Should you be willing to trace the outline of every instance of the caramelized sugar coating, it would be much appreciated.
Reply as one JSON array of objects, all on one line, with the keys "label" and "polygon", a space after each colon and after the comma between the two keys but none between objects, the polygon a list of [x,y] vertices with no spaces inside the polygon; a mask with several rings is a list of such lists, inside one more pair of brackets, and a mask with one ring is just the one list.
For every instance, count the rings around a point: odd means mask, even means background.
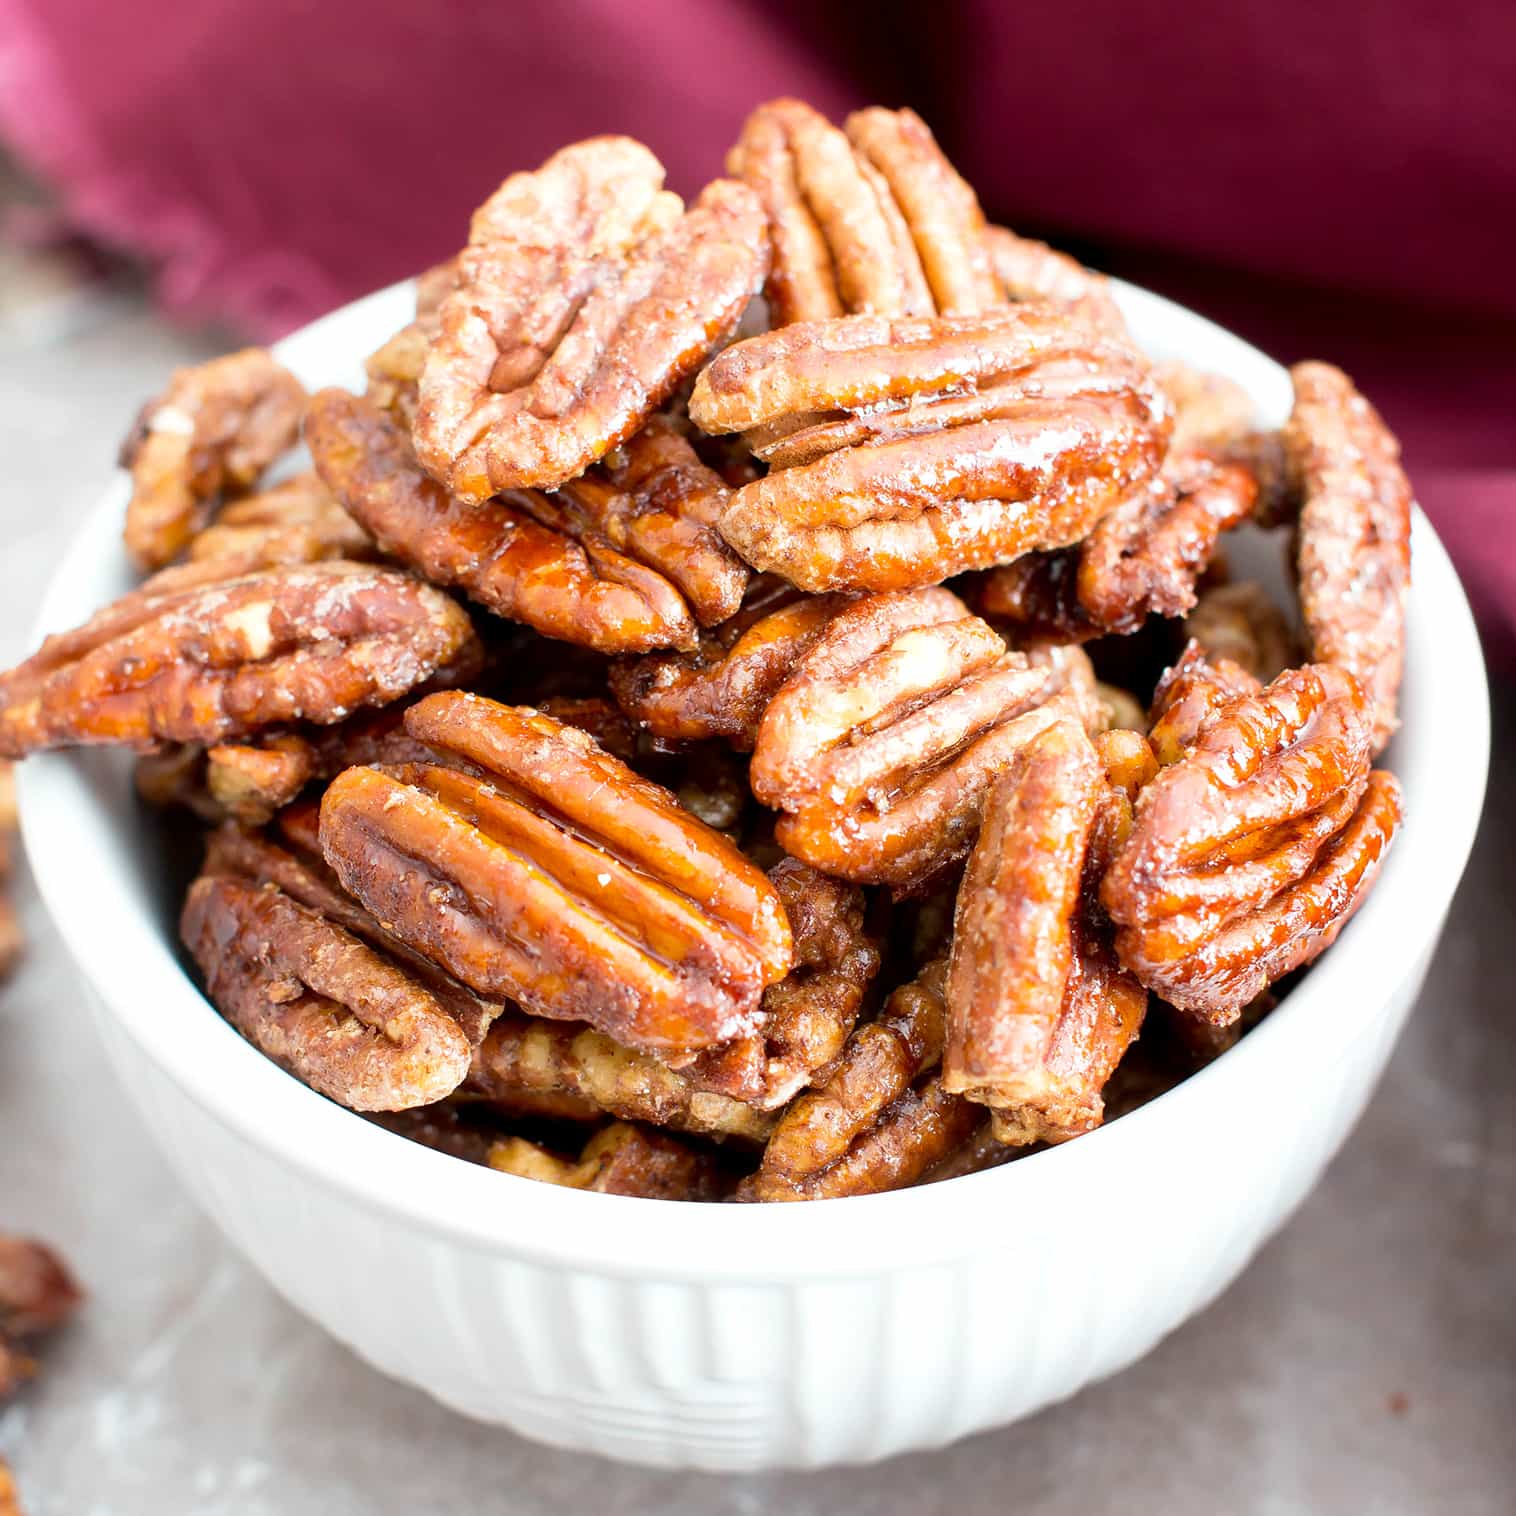
[{"label": "caramelized sugar coating", "polygon": [[442,299],[421,379],[414,429],[417,452],[427,471],[461,500],[476,504],[505,489],[552,488],[576,477],[637,431],[734,327],[768,271],[769,247],[763,210],[752,190],[730,179],[712,182],[689,209],[662,187],[663,168],[646,148],[626,137],[601,137],[563,148],[534,173],[515,173],[474,213],[468,246],[458,258],[458,287]]},{"label": "caramelized sugar coating", "polygon": [[1067,667],[1007,651],[998,634],[941,588],[864,598],[841,610],[810,648],[769,706],[760,725],[749,778],[758,800],[783,812],[774,836],[786,851],[835,877],[908,889],[919,886],[967,852],[978,825],[980,803],[991,778],[1019,746],[1078,704]]},{"label": "caramelized sugar coating", "polygon": [[587,735],[528,708],[508,707],[470,695],[443,692],[406,711],[406,729],[414,738],[479,767],[481,777],[434,765],[350,769],[332,781],[321,804],[321,849],[346,888],[408,943],[483,996],[512,999],[534,1014],[587,1021],[623,1043],[677,1059],[757,1029],[762,990],[788,973],[793,949],[783,906],[771,884],[731,843],[679,807],[675,798],[599,748]]},{"label": "caramelized sugar coating", "polygon": [[1148,739],[1160,765],[1173,764],[1187,753],[1212,715],[1236,695],[1257,694],[1262,688],[1261,682],[1242,666],[1224,657],[1208,658],[1198,643],[1191,641],[1175,664],[1159,680],[1150,708]]},{"label": "caramelized sugar coating", "polygon": [[733,344],[702,371],[690,400],[690,416],[708,432],[743,430],[771,472],[734,492],[721,519],[722,533],[748,562],[812,591],[852,588],[883,590],[930,584],[956,573],[1078,540],[1108,511],[1157,472],[1168,433],[1167,407],[1136,351],[1098,334],[1057,307],[1028,304],[968,316],[889,319],[862,315],[796,325]]},{"label": "caramelized sugar coating", "polygon": [[1069,307],[1084,321],[1096,329],[1124,339],[1128,336],[1126,325],[1106,278],[1082,266],[1078,261],[1040,241],[1023,237],[1003,227],[989,226],[984,232],[992,269],[1006,296],[1015,301],[1049,301]]},{"label": "caramelized sugar coating", "polygon": [[444,1006],[415,976],[318,912],[301,905],[277,887],[219,874],[198,879],[186,895],[180,934],[200,970],[209,998],[243,1036],[314,1089],[356,1110],[393,1110],[428,1104],[452,1092],[467,1074],[470,1058],[468,1039]]},{"label": "caramelized sugar coating", "polygon": [[314,471],[307,470],[276,486],[225,506],[215,521],[190,539],[188,555],[191,560],[232,559],[247,561],[249,567],[337,559],[360,560],[376,556],[373,542],[355,520],[341,507]]},{"label": "caramelized sugar coating", "polygon": [[218,568],[210,561],[164,571],[72,631],[48,637],[33,657],[0,677],[0,756],[80,744],[117,744],[146,748],[163,741],[213,743],[293,721],[332,724],[360,707],[393,701],[462,653],[475,638],[466,613],[440,591],[392,569],[340,561],[267,569],[218,582],[193,582]]},{"label": "caramelized sugar coating", "polygon": [[1373,715],[1359,681],[1332,664],[1286,672],[1260,693],[1235,695],[1211,712],[1188,751],[1167,766],[1138,796],[1132,832],[1105,877],[1100,897],[1119,928],[1115,943],[1123,965],[1177,1008],[1222,1026],[1234,1020],[1249,1001],[1281,975],[1313,959],[1332,941],[1368,892],[1401,817],[1398,786],[1389,774],[1370,774]]},{"label": "caramelized sugar coating", "polygon": [[1300,500],[1296,565],[1310,658],[1343,666],[1361,680],[1373,700],[1375,752],[1383,748],[1397,726],[1396,705],[1404,655],[1406,598],[1410,580],[1411,488],[1399,461],[1399,444],[1378,414],[1342,371],[1324,363],[1301,363],[1291,369],[1296,401],[1282,436],[1287,466]]},{"label": "caramelized sugar coating", "polygon": [[1267,682],[1301,661],[1297,640],[1286,615],[1257,581],[1242,580],[1203,591],[1182,624],[1185,635],[1200,645],[1208,658],[1227,660],[1244,668],[1260,682]]},{"label": "caramelized sugar coating", "polygon": [[296,443],[305,394],[301,384],[263,348],[249,348],[175,373],[167,389],[144,406],[121,448],[120,463],[131,472],[133,489],[126,511],[125,543],[133,562],[145,571],[161,568],[179,556],[197,530],[208,521],[223,498],[247,492],[270,464]]},{"label": "caramelized sugar coating", "polygon": [[666,1134],[615,1121],[590,1137],[577,1159],[565,1159],[541,1145],[516,1136],[499,1139],[491,1145],[485,1162],[498,1171],[574,1189],[659,1200],[704,1201],[719,1199],[724,1186],[713,1154],[696,1149]]}]

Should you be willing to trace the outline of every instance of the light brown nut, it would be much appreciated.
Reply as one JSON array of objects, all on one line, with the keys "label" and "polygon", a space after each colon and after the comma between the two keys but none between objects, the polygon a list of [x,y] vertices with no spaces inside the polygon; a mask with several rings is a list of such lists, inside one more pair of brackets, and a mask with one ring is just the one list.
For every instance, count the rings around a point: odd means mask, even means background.
[{"label": "light brown nut", "polygon": [[224,507],[214,524],[197,533],[189,543],[190,560],[228,558],[246,561],[252,567],[340,558],[357,561],[376,556],[373,541],[332,496],[314,471],[305,471],[278,485]]},{"label": "light brown nut", "polygon": [[466,1093],[509,1108],[530,1097],[572,1097],[617,1117],[693,1133],[760,1141],[767,1135],[772,1120],[749,1104],[716,1092],[699,1089],[688,1075],[580,1023],[545,1020],[508,1011],[496,1019],[476,1051],[465,1087]]},{"label": "light brown nut", "polygon": [[676,1059],[757,1029],[762,989],[789,971],[793,947],[782,904],[770,883],[729,841],[682,810],[673,797],[601,750],[587,735],[534,711],[454,692],[430,696],[405,713],[410,735],[480,767],[482,778],[431,765],[349,769],[330,784],[321,805],[321,848],[347,889],[399,936],[482,996],[513,999],[535,1015],[585,1020],[625,1043]]},{"label": "light brown nut", "polygon": [[556,486],[576,477],[639,429],[733,328],[768,271],[769,247],[763,212],[755,193],[735,180],[715,180],[686,211],[677,197],[661,189],[664,169],[647,149],[628,138],[603,136],[554,153],[538,172],[511,175],[473,217],[469,244],[458,260],[458,287],[443,299],[421,381],[413,436],[423,466],[461,500],[478,504],[501,490]]},{"label": "light brown nut", "polygon": [[349,512],[375,537],[385,552],[417,568],[431,582],[458,586],[480,605],[551,636],[613,654],[696,645],[699,616],[721,618],[739,603],[747,574],[705,519],[726,492],[718,477],[699,463],[686,441],[663,429],[633,440],[614,462],[628,486],[624,491],[599,472],[572,481],[555,495],[521,489],[474,506],[457,499],[422,470],[402,429],[369,400],[330,388],[312,398],[305,433],[319,471]]},{"label": "light brown nut", "polygon": [[1145,732],[1148,724],[1147,714],[1139,700],[1129,690],[1102,681],[1097,681],[1097,697],[1105,708],[1105,727],[1113,729],[1123,729],[1133,732]]},{"label": "light brown nut", "polygon": [[1147,992],[1119,969],[1086,897],[1106,859],[1092,841],[1106,794],[1105,776],[1089,739],[1076,722],[1063,720],[1023,747],[987,795],[982,829],[960,888],[946,989],[947,1037],[943,1060],[943,1086],[994,1110],[996,1136],[1006,1142],[1062,1141],[1090,1130],[1102,1120],[1101,1090],[1141,1026]]},{"label": "light brown nut", "polygon": [[365,397],[380,409],[390,414],[408,434],[414,424],[419,398],[419,385],[433,334],[421,321],[412,321],[402,328],[364,360],[366,380]]},{"label": "light brown nut", "polygon": [[[0,1457],[0,1516],[25,1516],[19,1503],[20,1498],[10,1466]],[[9,1353],[4,1343],[0,1341],[0,1398],[12,1388],[12,1376],[7,1367]],[[19,1372],[14,1377],[17,1383],[22,1376]]]},{"label": "light brown nut", "polygon": [[126,512],[125,538],[128,554],[141,569],[159,569],[177,557],[223,497],[243,493],[254,485],[265,469],[296,442],[305,393],[300,383],[263,348],[249,348],[195,367],[177,371],[163,394],[146,403],[122,447],[120,462],[132,473],[133,491]]},{"label": "light brown nut", "polygon": [[916,888],[966,853],[977,830],[980,802],[991,777],[1017,748],[1074,706],[1066,672],[1007,650],[997,634],[941,588],[865,598],[841,610],[813,645],[768,707],[759,728],[749,780],[759,801],[783,811],[774,836],[785,850],[826,873],[858,882]]},{"label": "light brown nut", "polygon": [[1246,389],[1225,376],[1200,370],[1180,360],[1164,360],[1154,364],[1153,374],[1169,396],[1176,417],[1170,447],[1177,453],[1199,450],[1221,453],[1250,434],[1256,426],[1256,406]]},{"label": "light brown nut", "polygon": [[1145,984],[1181,1010],[1225,1026],[1269,983],[1323,951],[1365,897],[1400,819],[1399,789],[1390,775],[1369,775],[1372,715],[1360,683],[1335,665],[1316,665],[1287,672],[1258,694],[1241,694],[1219,705],[1202,727],[1190,750],[1163,770],[1138,796],[1133,829],[1104,879],[1100,897],[1119,928],[1115,942],[1122,963]]},{"label": "light brown nut", "polygon": [[[112,743],[145,748],[164,741],[213,743],[293,721],[335,723],[361,707],[392,702],[465,651],[475,638],[466,613],[441,592],[393,569],[335,561],[270,569],[178,590],[182,572],[168,569],[70,632],[50,636],[30,659],[0,677],[0,755],[17,756],[55,746]],[[200,572],[215,567],[210,563],[187,566]]]},{"label": "light brown nut", "polygon": [[1227,660],[1244,668],[1260,682],[1267,682],[1301,661],[1297,642],[1287,617],[1259,582],[1243,580],[1205,590],[1181,625],[1185,636],[1197,642],[1208,658]]},{"label": "light brown nut", "polygon": [[[368,1113],[368,1119],[387,1131],[466,1162],[485,1165],[492,1144],[500,1136],[497,1128],[467,1119],[470,1107],[478,1103],[456,1095],[434,1104],[405,1111]],[[567,1107],[569,1120],[595,1120],[599,1114],[591,1107],[572,1106]]]},{"label": "light brown nut", "polygon": [[1128,337],[1126,325],[1106,279],[1045,243],[1017,235],[1004,227],[992,226],[985,228],[986,246],[994,274],[1005,294],[1013,301],[1049,300],[1070,308],[1095,328],[1121,338]]},{"label": "light brown nut", "polygon": [[739,613],[701,636],[695,650],[685,653],[654,653],[612,664],[609,684],[622,709],[658,739],[687,742],[719,737],[740,751],[751,751],[763,712],[796,663],[845,600],[839,596],[807,596],[781,581],[765,577],[757,581]]},{"label": "light brown nut", "polygon": [[663,1200],[702,1201],[718,1199],[724,1187],[713,1154],[696,1150],[670,1136],[620,1122],[609,1124],[591,1137],[576,1160],[562,1158],[541,1145],[516,1136],[501,1139],[492,1144],[486,1162],[495,1170],[579,1190]]},{"label": "light brown nut", "polygon": [[356,1110],[402,1109],[438,1101],[457,1087],[469,1069],[470,1049],[465,1035],[444,1007],[415,977],[322,915],[298,904],[276,887],[219,875],[202,877],[190,887],[181,920],[181,936],[200,969],[210,999],[239,1032],[273,1060],[319,1092]]},{"label": "light brown nut", "polygon": [[721,519],[721,532],[748,562],[811,590],[909,588],[1080,539],[1101,516],[1156,472],[1168,431],[1166,405],[1136,351],[1101,336],[1054,307],[1027,305],[965,317],[890,320],[864,315],[796,325],[732,345],[702,371],[691,397],[690,416],[708,432],[758,428],[771,472],[734,492]]},{"label": "light brown nut", "polygon": [[1374,751],[1382,750],[1397,726],[1396,706],[1404,653],[1406,599],[1410,581],[1411,489],[1399,460],[1399,444],[1377,413],[1342,371],[1322,363],[1301,363],[1291,368],[1296,400],[1282,437],[1288,469],[1300,499],[1296,563],[1309,654],[1314,661],[1337,663],[1362,680],[1374,703]]},{"label": "light brown nut", "polygon": [[1192,641],[1157,685],[1149,711],[1148,738],[1160,766],[1175,763],[1189,751],[1210,717],[1224,704],[1238,694],[1257,694],[1263,686],[1248,670],[1226,658],[1208,659],[1198,643]]}]

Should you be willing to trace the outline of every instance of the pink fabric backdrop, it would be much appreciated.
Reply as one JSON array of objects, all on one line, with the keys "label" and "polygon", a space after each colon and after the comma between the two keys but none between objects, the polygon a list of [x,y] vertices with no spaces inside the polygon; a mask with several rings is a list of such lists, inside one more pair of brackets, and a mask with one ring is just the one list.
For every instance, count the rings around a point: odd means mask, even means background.
[{"label": "pink fabric backdrop", "polygon": [[398,0],[0,0],[0,134],[58,189],[79,228],[155,261],[164,303],[269,336],[442,256],[459,243],[469,210],[499,178],[577,137],[612,129],[643,137],[668,164],[672,186],[689,193],[714,172],[752,103],[795,92],[833,114],[872,99],[921,108],[997,217],[1062,239],[1104,266],[1137,276],[1229,322],[1284,360],[1322,355],[1347,365],[1401,433],[1419,494],[1460,559],[1495,652],[1516,653],[1516,153],[1516,3],[1494,0],[1239,0],[1227,6],[1064,0],[1057,5],[769,3],[741,0],[558,0],[550,5]]}]

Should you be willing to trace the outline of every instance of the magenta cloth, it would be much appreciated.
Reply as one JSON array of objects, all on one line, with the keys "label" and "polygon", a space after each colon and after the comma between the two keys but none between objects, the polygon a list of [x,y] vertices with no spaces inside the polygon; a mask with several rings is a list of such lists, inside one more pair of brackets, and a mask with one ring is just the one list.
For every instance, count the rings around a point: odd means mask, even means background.
[{"label": "magenta cloth", "polygon": [[834,116],[869,100],[917,105],[996,215],[1197,305],[1285,359],[1320,355],[1347,366],[1401,434],[1417,491],[1461,564],[1494,652],[1516,658],[1516,152],[1516,4],[1511,0],[1254,0],[1204,7],[1121,0],[1062,0],[1058,5],[765,3],[760,0],[557,0],[550,4],[383,0],[0,0],[0,133],[59,193],[79,229],[153,260],[166,305],[270,336],[445,255],[460,242],[470,210],[506,172],[533,165],[560,144],[599,131],[626,131],[650,143],[686,194],[714,173],[751,104],[780,93],[798,94]]}]

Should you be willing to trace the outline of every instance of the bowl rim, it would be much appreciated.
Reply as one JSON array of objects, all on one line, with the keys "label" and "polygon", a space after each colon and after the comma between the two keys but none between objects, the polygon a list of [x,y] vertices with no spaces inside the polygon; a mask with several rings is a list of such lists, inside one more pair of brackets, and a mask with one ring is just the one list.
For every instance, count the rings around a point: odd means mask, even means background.
[{"label": "bowl rim", "polygon": [[[1142,1107],[1079,1139],[980,1174],[886,1193],[789,1205],[696,1205],[572,1191],[467,1164],[391,1133],[319,1095],[269,1061],[214,1012],[161,932],[139,930],[145,902],[87,868],[91,820],[106,819],[109,808],[84,754],[43,754],[18,768],[22,831],[42,900],[103,1013],[189,1099],[256,1149],[341,1197],[476,1250],[611,1275],[730,1282],[872,1274],[975,1252],[1056,1213],[1061,1198],[1087,1184],[1095,1194],[1110,1159],[1162,1163],[1203,1119],[1215,1119],[1243,1081],[1280,1077],[1319,1052],[1324,1031],[1346,1039],[1366,1032],[1433,943],[1473,843],[1484,796],[1489,748],[1488,690],[1473,617],[1445,549],[1417,506],[1406,693],[1418,753],[1436,754],[1438,784],[1423,776],[1424,759],[1406,779],[1408,818],[1371,897],[1308,976],[1235,1048]],[[1250,371],[1276,411],[1288,401],[1288,375],[1261,352],[1186,308],[1119,280],[1112,284],[1135,329],[1160,325],[1183,347],[1197,345]],[[79,620],[77,584],[120,558],[119,523],[128,484],[119,471],[63,556],[43,598],[32,639]],[[320,354],[341,333],[384,336],[407,318],[408,281],[344,306],[275,345],[279,357],[329,383],[333,362]],[[135,918],[129,932],[102,930],[99,922]],[[1436,626],[1436,654],[1414,635]]]}]

